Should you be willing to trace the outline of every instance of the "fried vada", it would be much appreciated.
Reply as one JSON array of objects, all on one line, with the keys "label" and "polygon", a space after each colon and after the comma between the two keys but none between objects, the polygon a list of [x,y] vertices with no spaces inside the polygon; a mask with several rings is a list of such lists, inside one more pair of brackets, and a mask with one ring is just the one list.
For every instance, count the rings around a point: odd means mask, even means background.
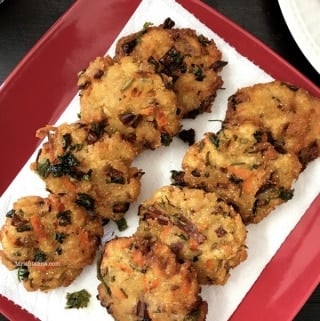
[{"label": "fried vada", "polygon": [[102,304],[117,321],[137,321],[144,320],[161,321],[165,320],[176,321],[183,321],[188,320],[205,321],[207,312],[207,304],[200,296],[200,288],[195,271],[189,263],[179,262],[173,252],[165,244],[131,236],[115,238],[105,244],[98,270],[98,274],[101,282],[98,287],[98,298]]},{"label": "fried vada", "polygon": [[142,171],[130,165],[138,153],[129,142],[124,140],[119,133],[109,136],[105,131],[106,124],[102,121],[95,123],[76,122],[71,124],[65,123],[58,126],[47,126],[36,131],[39,138],[47,138],[40,148],[36,161],[31,164],[31,168],[44,180],[47,189],[54,194],[65,193],[76,195],[78,202],[84,204],[88,210],[96,213],[105,218],[117,221],[123,218],[131,203],[135,201],[140,192]]},{"label": "fried vada", "polygon": [[200,284],[215,284],[224,285],[230,276],[229,271],[246,259],[247,255],[245,240],[247,232],[239,214],[234,211],[233,207],[229,205],[214,193],[208,193],[200,189],[182,188],[171,186],[164,186],[155,192],[152,197],[141,204],[139,210],[140,221],[136,235],[167,244],[180,260],[191,262],[197,272]]},{"label": "fried vada", "polygon": [[19,199],[14,203],[12,209],[6,213],[6,220],[0,231],[0,238],[3,248],[0,252],[1,262],[10,270],[17,269],[18,277],[27,291],[41,290],[46,291],[71,284],[79,275],[84,267],[93,263],[100,240],[103,234],[103,230],[100,218],[87,211],[83,206],[77,204],[76,200],[71,198],[67,195],[55,195],[51,194],[45,198],[37,196],[26,196]]}]

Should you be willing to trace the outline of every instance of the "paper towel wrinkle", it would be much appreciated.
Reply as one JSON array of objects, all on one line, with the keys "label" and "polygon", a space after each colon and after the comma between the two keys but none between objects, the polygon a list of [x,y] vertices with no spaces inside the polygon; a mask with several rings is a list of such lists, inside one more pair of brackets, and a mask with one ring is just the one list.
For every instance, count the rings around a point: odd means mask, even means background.
[{"label": "paper towel wrinkle", "polygon": [[[207,320],[224,321],[228,320],[256,279],[311,203],[320,191],[320,187],[316,180],[316,173],[320,173],[320,163],[317,159],[302,174],[295,186],[295,194],[293,199],[287,203],[282,205],[260,223],[248,227],[248,259],[231,271],[231,277],[225,286],[203,286],[202,295],[209,304],[209,310]],[[198,33],[214,39],[223,55],[223,60],[228,61],[228,65],[223,69],[222,74],[225,89],[219,90],[214,104],[212,113],[200,115],[196,120],[183,120],[183,128],[195,128],[197,141],[208,131],[218,131],[220,123],[211,120],[220,120],[224,119],[228,97],[241,87],[272,80],[269,75],[242,56],[224,40],[197,20],[194,15],[187,11],[173,0],[143,0],[118,37],[141,30],[145,22],[151,22],[156,25],[162,23],[168,16],[176,22],[176,27],[183,27],[195,29]],[[0,293],[31,312],[42,321],[55,321],[59,319],[66,321],[113,320],[96,298],[98,281],[96,275],[96,265],[85,268],[83,272],[69,287],[53,290],[46,294],[41,292],[28,293],[17,280],[16,272],[9,271],[0,263]],[[116,224],[112,223],[107,226],[104,241],[117,235],[130,235],[135,232],[138,223],[137,212],[139,203],[150,196],[154,190],[164,185],[170,184],[170,170],[181,168],[181,160],[188,146],[175,138],[169,147],[153,151],[147,151],[138,156],[133,164],[146,172],[142,179],[142,191],[136,203],[132,204],[127,217],[129,228],[121,233],[117,232]],[[43,182],[29,168],[31,162],[35,160],[37,152],[35,152],[0,199],[0,225],[4,223],[6,213],[18,197],[29,195],[46,195]],[[67,292],[72,292],[83,288],[87,289],[92,295],[88,308],[79,310],[65,309],[65,296]],[[75,96],[70,104],[58,120],[57,124],[76,121],[79,110],[79,97]],[[115,42],[106,53],[114,56]]]}]

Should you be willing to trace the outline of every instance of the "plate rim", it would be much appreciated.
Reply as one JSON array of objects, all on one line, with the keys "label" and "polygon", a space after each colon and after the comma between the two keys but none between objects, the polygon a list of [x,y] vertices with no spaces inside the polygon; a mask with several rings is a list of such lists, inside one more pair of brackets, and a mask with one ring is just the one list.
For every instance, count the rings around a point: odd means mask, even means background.
[{"label": "plate rim", "polygon": [[[312,35],[304,27],[303,23],[303,19],[298,9],[296,9],[296,2],[292,0],[278,0],[279,6],[281,10],[282,14],[290,32],[301,51],[306,58],[315,70],[320,74],[320,61],[318,55],[320,52],[320,46],[317,46],[317,50],[315,50],[310,38]],[[308,1],[301,1],[301,4],[305,5],[311,3]],[[305,39],[309,39],[308,41]],[[320,11],[320,5],[319,8]]]},{"label": "plate rim", "polygon": [[[293,78],[295,84],[308,90],[313,94],[320,97],[320,89],[307,78],[277,54],[255,37],[208,5],[198,0],[177,0],[182,5],[216,33],[234,46],[236,50],[270,74],[273,78],[280,78],[284,81],[292,81]],[[21,73],[23,74],[28,66],[34,62],[34,57],[42,53],[42,46],[50,46],[50,42],[54,36],[61,35],[65,26],[69,24],[70,19],[80,18],[82,10],[85,6],[85,0],[78,0],[66,11],[27,54],[8,77],[0,88],[0,94],[5,92],[8,88],[12,88],[13,84],[16,80],[20,81]],[[261,293],[261,287],[264,288],[262,277],[278,271],[276,265],[279,259],[286,255],[290,245],[286,240],[265,268],[230,319],[231,321],[243,320],[243,316],[248,320],[256,320],[256,309],[247,308],[246,304],[250,304],[256,300],[256,295]],[[291,309],[284,311],[281,320],[290,320],[296,313],[303,304],[306,298],[313,290],[319,281],[320,275],[311,275],[309,272],[308,293],[305,288],[300,300],[294,299],[289,302]],[[24,320],[36,320],[32,315],[15,304],[0,294],[0,311],[12,320],[19,320],[23,316]],[[320,197],[318,196],[301,220],[290,234],[287,239],[296,242],[301,241],[301,235],[310,222],[314,219],[315,212],[320,206]],[[76,94],[76,87],[69,85],[71,93],[62,100],[59,104],[59,111],[55,111],[48,116],[52,120],[56,120],[63,107],[67,106],[71,99]],[[273,320],[276,313],[275,308],[267,312],[265,320]],[[109,0],[109,4],[117,4],[122,7],[125,1]],[[139,0],[130,1],[131,9],[139,4]],[[317,233],[316,229],[306,241],[311,242]],[[308,266],[314,272],[317,261]],[[215,27],[212,29],[212,24],[213,16],[215,21]],[[279,70],[286,71],[285,77]],[[318,254],[316,258],[320,258],[320,250],[318,250]],[[37,142],[34,141],[32,146],[36,146]],[[34,149],[29,149],[29,155]],[[284,296],[279,299],[285,301]],[[270,61],[276,62],[270,65]],[[106,42],[103,46],[107,47]],[[22,163],[26,161],[23,158]]]}]

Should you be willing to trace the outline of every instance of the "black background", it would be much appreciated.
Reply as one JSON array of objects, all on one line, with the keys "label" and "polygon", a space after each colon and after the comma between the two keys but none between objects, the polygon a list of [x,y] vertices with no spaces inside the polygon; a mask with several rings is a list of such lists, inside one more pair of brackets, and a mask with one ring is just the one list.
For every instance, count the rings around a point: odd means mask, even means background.
[{"label": "black background", "polygon": [[[18,63],[37,41],[64,12],[71,6],[74,1],[68,0],[6,0],[0,7],[0,85]],[[203,0],[208,4],[241,26],[266,44],[285,59],[317,85],[320,86],[320,75],[305,58],[289,32],[281,13],[277,0]],[[320,285],[314,292],[293,321],[320,321]],[[0,321],[7,320],[0,315]],[[99,1],[97,0],[86,0],[89,1]]]}]

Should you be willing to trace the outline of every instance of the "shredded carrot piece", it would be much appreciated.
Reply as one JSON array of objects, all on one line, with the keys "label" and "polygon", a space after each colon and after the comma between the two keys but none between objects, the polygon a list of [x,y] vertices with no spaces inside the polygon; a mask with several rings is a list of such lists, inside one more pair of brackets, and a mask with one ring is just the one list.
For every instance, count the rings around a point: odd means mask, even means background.
[{"label": "shredded carrot piece", "polygon": [[35,233],[38,237],[39,239],[43,239],[46,238],[46,231],[42,223],[41,222],[40,217],[37,215],[32,215],[30,219],[30,222]]},{"label": "shredded carrot piece", "polygon": [[165,127],[168,123],[167,117],[166,116],[163,112],[159,110],[157,113],[156,118],[158,126],[161,128]]},{"label": "shredded carrot piece", "polygon": [[135,251],[133,251],[133,260],[136,265],[140,267],[144,266],[145,262],[145,258],[141,252],[137,250]]},{"label": "shredded carrot piece", "polygon": [[151,280],[149,280],[146,278],[144,278],[144,288],[146,292],[147,292],[158,287],[160,284],[160,280],[159,278],[155,278]]},{"label": "shredded carrot piece", "polygon": [[77,190],[76,186],[72,183],[68,177],[64,176],[60,177],[61,182],[65,188],[67,192],[76,193],[77,191]]},{"label": "shredded carrot piece", "polygon": [[189,246],[191,250],[195,250],[198,249],[199,244],[195,239],[191,238],[190,238],[189,242]]},{"label": "shredded carrot piece", "polygon": [[128,265],[121,263],[119,263],[118,266],[121,271],[129,273],[133,272],[133,269]]},{"label": "shredded carrot piece", "polygon": [[140,113],[140,114],[148,116],[155,114],[155,108],[154,106],[150,106],[148,107],[147,107],[141,110]]},{"label": "shredded carrot piece", "polygon": [[90,247],[90,242],[89,235],[88,231],[80,230],[79,233],[79,239],[80,245],[82,248],[86,248]]},{"label": "shredded carrot piece", "polygon": [[214,260],[210,259],[206,261],[205,264],[206,269],[211,270],[213,269],[214,265]]},{"label": "shredded carrot piece", "polygon": [[170,224],[168,224],[168,225],[162,228],[160,234],[160,239],[164,241],[165,241],[170,233],[171,229],[172,229],[172,225]]},{"label": "shredded carrot piece", "polygon": [[160,109],[155,107],[156,106],[150,106],[141,110],[140,113],[142,115],[148,116],[152,116],[153,115],[159,127],[161,128],[165,127],[168,123],[167,117],[166,116]]},{"label": "shredded carrot piece", "polygon": [[255,194],[256,191],[258,186],[256,177],[253,176],[247,179],[243,182],[242,187],[243,191],[247,194]]},{"label": "shredded carrot piece", "polygon": [[152,289],[153,289],[159,286],[160,282],[160,280],[158,277],[157,279],[153,279],[151,283],[149,284],[149,288]]},{"label": "shredded carrot piece", "polygon": [[242,185],[242,189],[244,193],[249,194],[255,193],[257,188],[257,178],[258,174],[257,172],[253,173],[253,171],[249,169],[241,167],[235,166],[228,166],[227,171],[228,169],[228,172],[243,180]]},{"label": "shredded carrot piece", "polygon": [[227,170],[230,174],[234,174],[235,176],[244,180],[248,178],[252,175],[252,171],[246,168],[245,168],[238,166],[229,166],[228,165]]},{"label": "shredded carrot piece", "polygon": [[264,157],[266,157],[268,159],[273,160],[271,159],[276,159],[277,157],[277,152],[273,149],[269,149],[265,152],[264,153]]}]

